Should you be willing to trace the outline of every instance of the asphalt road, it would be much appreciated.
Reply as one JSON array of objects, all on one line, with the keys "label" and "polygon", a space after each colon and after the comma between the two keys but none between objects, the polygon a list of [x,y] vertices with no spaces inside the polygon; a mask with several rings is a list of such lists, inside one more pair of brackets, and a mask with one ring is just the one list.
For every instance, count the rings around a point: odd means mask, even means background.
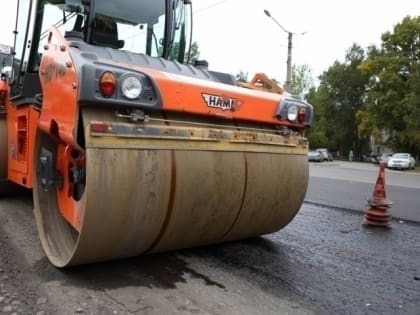
[{"label": "asphalt road", "polygon": [[[338,161],[333,162],[315,163],[310,163],[310,177],[307,194],[305,200],[310,203],[364,212],[367,210],[367,199],[372,196],[375,184],[378,176],[379,168],[377,165],[366,163],[353,163]],[[394,219],[420,222],[420,173],[392,170],[385,169],[385,185],[387,196],[393,203],[392,207],[389,210]]]},{"label": "asphalt road", "polygon": [[0,205],[0,314],[226,314],[399,314],[418,315],[420,310],[420,224],[407,222],[394,224],[393,229],[372,229],[362,226],[362,213],[304,204],[296,218],[284,229],[274,234],[249,240],[198,248],[61,270],[52,267],[43,254],[37,236],[30,198],[1,199]]}]

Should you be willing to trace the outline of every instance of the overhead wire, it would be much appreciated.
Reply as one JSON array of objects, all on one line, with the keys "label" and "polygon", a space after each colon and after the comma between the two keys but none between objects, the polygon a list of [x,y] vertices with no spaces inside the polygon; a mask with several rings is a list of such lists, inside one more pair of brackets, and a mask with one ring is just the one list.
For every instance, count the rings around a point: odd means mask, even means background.
[{"label": "overhead wire", "polygon": [[223,4],[231,0],[223,0],[221,1],[220,1],[206,7],[201,8],[197,10],[196,9],[194,13],[196,14],[206,11],[215,7]]}]

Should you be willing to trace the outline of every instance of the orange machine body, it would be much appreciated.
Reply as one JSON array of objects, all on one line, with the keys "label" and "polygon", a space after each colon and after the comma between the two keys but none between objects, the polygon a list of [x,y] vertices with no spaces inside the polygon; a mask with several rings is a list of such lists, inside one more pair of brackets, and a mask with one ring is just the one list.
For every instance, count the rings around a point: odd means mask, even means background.
[{"label": "orange machine body", "polygon": [[13,104],[14,103],[9,101],[6,103],[7,115],[7,128],[8,138],[7,142],[8,160],[8,179],[27,188],[32,188],[33,184],[33,170],[34,160],[33,162],[35,138],[37,128],[39,113],[33,108],[32,104],[24,104],[17,106]]},{"label": "orange machine body", "polygon": [[[144,67],[115,63],[116,65],[125,66],[143,72],[154,80],[162,95],[162,110],[168,112],[177,112],[235,120],[266,124],[280,127],[284,126],[304,130],[305,126],[293,123],[276,115],[280,102],[286,95],[271,93],[263,93],[259,90],[249,89],[193,78]],[[44,131],[54,133],[57,127],[57,136],[64,142],[77,148],[77,144],[75,140],[78,115],[79,111],[77,99],[78,91],[78,75],[74,66],[68,43],[56,29],[52,27],[40,67],[40,76],[44,97],[43,107],[38,126]],[[55,106],[59,102],[62,106]]]},{"label": "orange machine body", "polygon": [[[121,64],[129,68],[134,68],[153,78],[161,93],[163,111],[169,113],[185,113],[201,116],[222,118],[228,120],[292,127],[303,130],[304,126],[296,124],[276,116],[279,104],[284,95],[250,89],[197,79],[144,67]],[[52,134],[60,140],[60,158],[57,162],[60,169],[66,170],[76,164],[84,164],[83,150],[77,145],[77,127],[79,111],[78,95],[79,86],[77,69],[71,54],[71,48],[66,40],[58,30],[51,28],[40,65],[40,79],[43,92],[43,107],[39,116],[38,125],[42,131]],[[79,202],[69,198],[73,188],[67,184],[70,179],[64,178],[65,185],[58,191],[58,200],[62,214],[77,230],[81,225],[81,213],[76,210],[80,208]],[[27,134],[29,147],[27,151],[29,155],[33,150],[33,140],[38,116],[28,105],[26,112],[31,121],[33,127]],[[25,176],[27,187],[31,187],[31,161],[25,161],[25,175],[11,176],[10,179],[18,183],[22,182],[22,176]],[[73,151],[81,153],[79,159],[75,160],[72,156]],[[12,159],[11,166],[21,162]],[[61,176],[69,176],[64,171]],[[12,135],[17,134],[10,129]],[[11,139],[12,143],[19,140]],[[115,65],[122,65],[115,61]]]}]

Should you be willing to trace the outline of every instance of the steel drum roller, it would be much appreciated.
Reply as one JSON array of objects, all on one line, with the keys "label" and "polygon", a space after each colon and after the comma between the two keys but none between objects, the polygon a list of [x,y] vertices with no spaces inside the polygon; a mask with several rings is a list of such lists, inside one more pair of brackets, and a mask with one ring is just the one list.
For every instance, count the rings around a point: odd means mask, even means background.
[{"label": "steel drum roller", "polygon": [[[308,176],[307,159],[304,148],[295,148],[289,145],[274,145],[258,143],[240,143],[221,141],[190,140],[125,137],[115,135],[96,137],[89,132],[90,122],[102,115],[94,111],[84,111],[86,151],[86,182],[83,195],[79,201],[73,200],[74,206],[82,212],[80,232],[71,227],[60,213],[57,203],[57,192],[53,190],[43,191],[37,184],[34,188],[35,212],[41,240],[46,253],[55,266],[61,267],[221,242],[271,233],[285,226],[296,214],[305,195]],[[59,151],[57,141],[48,135],[40,133],[37,150],[53,152],[55,160]]]}]

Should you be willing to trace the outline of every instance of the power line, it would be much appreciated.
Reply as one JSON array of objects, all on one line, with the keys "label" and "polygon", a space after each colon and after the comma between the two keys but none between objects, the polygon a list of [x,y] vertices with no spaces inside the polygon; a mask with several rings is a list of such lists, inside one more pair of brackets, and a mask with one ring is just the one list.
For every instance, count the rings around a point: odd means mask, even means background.
[{"label": "power line", "polygon": [[220,5],[225,3],[231,0],[223,0],[218,2],[203,8],[199,9],[195,11],[195,14],[206,11]]}]

